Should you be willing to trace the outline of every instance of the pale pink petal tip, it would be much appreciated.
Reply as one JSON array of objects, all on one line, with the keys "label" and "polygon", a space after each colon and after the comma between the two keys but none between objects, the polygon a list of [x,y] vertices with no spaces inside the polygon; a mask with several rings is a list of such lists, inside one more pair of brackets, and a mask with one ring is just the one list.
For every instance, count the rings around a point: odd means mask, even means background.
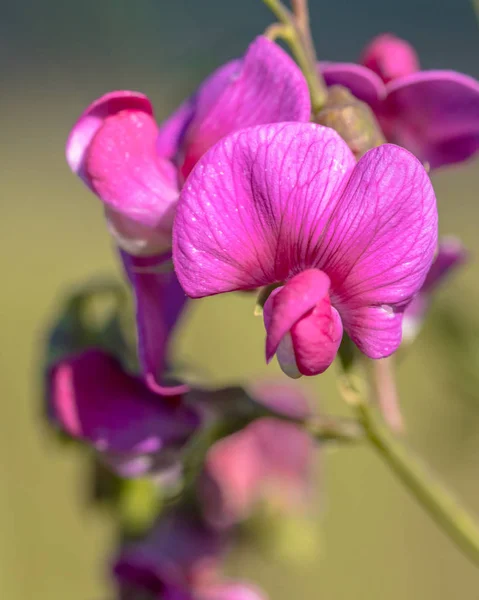
[{"label": "pale pink petal tip", "polygon": [[93,137],[107,117],[125,110],[140,111],[153,116],[153,109],[151,103],[147,97],[141,93],[130,91],[115,91],[106,94],[97,99],[88,107],[76,122],[69,135],[66,146],[66,155],[67,161],[72,171],[80,176],[89,186],[88,178],[84,170],[84,161],[86,151]]},{"label": "pale pink petal tip", "polygon": [[406,41],[391,34],[383,34],[376,37],[367,45],[362,54],[359,62],[378,75],[386,83],[404,76],[417,72],[420,68],[419,61],[417,54],[413,47]]}]

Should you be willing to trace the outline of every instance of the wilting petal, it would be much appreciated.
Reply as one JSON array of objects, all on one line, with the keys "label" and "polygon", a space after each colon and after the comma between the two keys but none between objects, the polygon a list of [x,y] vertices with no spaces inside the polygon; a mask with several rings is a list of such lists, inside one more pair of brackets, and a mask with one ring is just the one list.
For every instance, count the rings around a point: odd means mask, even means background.
[{"label": "wilting petal", "polygon": [[259,124],[289,121],[309,121],[311,109],[310,98],[306,81],[296,64],[278,45],[264,37],[260,36],[250,46],[242,61],[234,61],[224,66],[210,77],[199,90],[196,99],[196,113],[189,127],[184,147],[184,160],[181,170],[185,179],[203,153],[223,137],[240,129]]},{"label": "wilting petal", "polygon": [[198,426],[198,418],[191,410],[177,404],[167,403],[148,389],[140,379],[123,371],[118,361],[102,351],[92,350],[60,362],[51,370],[50,385],[52,413],[61,426],[72,436],[86,441],[102,452],[149,454],[181,447],[189,438]]},{"label": "wilting petal", "polygon": [[299,426],[274,418],[262,418],[252,423],[241,431],[219,441],[208,451],[201,491],[206,516],[211,523],[219,527],[227,527],[248,517],[259,501],[267,499],[276,500],[285,508],[303,502],[309,494],[310,489],[313,452],[313,445],[309,436]]},{"label": "wilting petal", "polygon": [[367,45],[362,54],[360,60],[361,64],[370,69],[375,73],[380,76],[383,81],[387,83],[395,79],[409,75],[418,71],[420,67],[418,57],[413,47],[406,41],[391,34],[383,34],[376,37]]},{"label": "wilting petal", "polygon": [[[144,252],[150,254],[170,246],[171,231],[175,208],[178,197],[177,173],[173,164],[157,155],[156,147],[157,127],[152,117],[145,113],[130,111],[123,111],[105,119],[101,127],[93,138],[88,149],[85,167],[93,189],[107,207],[110,221],[121,236],[139,244],[139,253]],[[155,243],[146,238],[143,249],[140,242],[146,231],[155,235]]]},{"label": "wilting petal", "polygon": [[479,82],[469,76],[451,71],[426,71],[416,73],[392,82],[387,86],[387,97],[379,115],[381,124],[389,140],[409,148],[422,162],[428,162],[432,168],[463,161],[472,156],[479,150]]},{"label": "wilting petal", "polygon": [[401,340],[401,320],[404,309],[421,287],[432,262],[437,242],[437,209],[433,188],[424,168],[409,152],[396,146],[387,144],[367,152],[358,163],[328,225],[323,238],[323,252],[319,259],[318,268],[324,269],[331,279],[331,299],[341,316],[345,329],[363,352],[372,358],[380,358],[395,352]]},{"label": "wilting petal", "polygon": [[72,171],[81,177],[87,185],[91,187],[90,179],[85,169],[85,156],[92,139],[106,118],[125,110],[144,113],[148,115],[153,115],[152,105],[146,96],[137,92],[127,91],[115,91],[104,95],[90,105],[77,121],[68,138],[66,148],[66,155],[67,161]]},{"label": "wilting petal", "polygon": [[[287,282],[285,286],[273,291],[265,305],[265,325],[267,330],[266,347],[266,357],[269,362],[287,333],[291,333],[291,344],[294,355],[294,364],[302,375],[320,374],[329,367],[336,355],[342,336],[342,324],[337,311],[331,307],[329,296],[330,280],[326,274],[316,269],[308,269],[297,275]],[[278,355],[279,362],[285,372],[290,375],[292,358]]]},{"label": "wilting petal", "polygon": [[366,103],[372,107],[377,107],[387,93],[384,84],[380,78],[368,68],[352,63],[319,62],[318,67],[325,81],[328,86],[337,85],[341,85],[347,88],[360,100]]},{"label": "wilting petal", "polygon": [[[121,251],[123,264],[131,284],[134,297],[137,328],[138,352],[142,371],[148,381],[155,388],[160,385],[165,371],[169,337],[185,305],[186,297],[172,268],[171,261],[171,254],[147,257],[136,257]],[[171,394],[183,393],[188,389],[184,386],[171,388]]]},{"label": "wilting petal", "polygon": [[174,227],[174,261],[179,280],[188,295],[198,297],[241,289],[251,289],[285,280],[290,274],[315,265],[322,243],[323,230],[332,214],[356,162],[345,142],[333,130],[313,124],[299,123],[283,123],[250,128],[223,139],[202,158],[190,176],[182,192]]},{"label": "wilting petal", "polygon": [[458,267],[465,263],[467,259],[467,252],[459,239],[452,238],[443,238],[439,241],[438,252],[423,284],[422,288],[405,310],[402,326],[403,340],[409,342],[413,341],[418,334],[425,317],[434,292],[449,276]]}]

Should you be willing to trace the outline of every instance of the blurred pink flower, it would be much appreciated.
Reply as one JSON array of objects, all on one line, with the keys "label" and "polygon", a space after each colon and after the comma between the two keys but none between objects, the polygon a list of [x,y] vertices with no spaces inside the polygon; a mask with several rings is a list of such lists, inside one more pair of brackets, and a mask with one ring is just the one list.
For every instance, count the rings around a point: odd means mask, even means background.
[{"label": "blurred pink flower", "polygon": [[331,129],[312,124],[284,123],[246,129],[220,141],[198,162],[182,192],[174,227],[174,262],[179,281],[189,296],[196,298],[224,292],[281,284],[270,296],[264,307],[267,361],[276,353],[283,369],[290,375],[322,373],[334,359],[341,340],[343,326],[360,349],[371,358],[387,357],[398,348],[401,340],[401,325],[404,309],[421,287],[432,262],[437,240],[437,213],[435,197],[430,181],[422,165],[407,150],[387,144],[369,151],[357,162],[344,141]]},{"label": "blurred pink flower", "polygon": [[370,105],[375,113],[388,141],[401,145],[413,152],[420,160],[434,168],[463,161],[475,155],[479,149],[479,82],[469,76],[452,71],[440,70],[420,71],[416,53],[408,43],[392,35],[386,34],[375,38],[366,48],[361,57],[361,64],[325,62],[320,63],[319,67],[328,85],[342,85],[348,88],[356,97]]},{"label": "blurred pink flower", "polygon": [[120,589],[120,598],[136,597],[135,593],[153,600],[263,600],[264,596],[255,588],[247,584],[225,580],[221,577],[220,569],[227,547],[227,538],[208,527],[190,513],[175,511],[163,516],[145,539],[125,546],[114,563],[113,570]]},{"label": "blurred pink flower", "polygon": [[136,477],[148,473],[159,475],[163,472],[170,473],[175,469],[182,449],[199,426],[199,417],[192,409],[185,406],[181,398],[162,399],[148,389],[141,379],[124,371],[117,359],[99,350],[90,350],[75,356],[64,359],[54,365],[49,374],[49,406],[51,416],[67,434],[91,444],[108,464],[124,477]]}]

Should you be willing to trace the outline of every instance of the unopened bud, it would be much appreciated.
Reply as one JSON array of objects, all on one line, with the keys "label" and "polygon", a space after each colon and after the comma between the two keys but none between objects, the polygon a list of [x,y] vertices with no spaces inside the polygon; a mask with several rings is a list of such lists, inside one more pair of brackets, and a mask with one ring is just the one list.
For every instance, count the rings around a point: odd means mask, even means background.
[{"label": "unopened bud", "polygon": [[339,85],[329,87],[327,102],[323,109],[315,115],[314,122],[329,127],[337,131],[341,137],[345,140],[357,159],[364,155],[367,151],[384,143],[385,139],[374,115],[369,106],[352,95],[348,89]]}]

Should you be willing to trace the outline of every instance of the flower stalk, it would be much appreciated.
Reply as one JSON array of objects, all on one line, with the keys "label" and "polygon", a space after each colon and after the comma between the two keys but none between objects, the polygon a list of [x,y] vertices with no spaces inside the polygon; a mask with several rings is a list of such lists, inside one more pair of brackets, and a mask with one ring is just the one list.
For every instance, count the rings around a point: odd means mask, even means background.
[{"label": "flower stalk", "polygon": [[472,515],[467,512],[453,495],[405,445],[397,440],[389,430],[378,421],[369,404],[362,403],[357,406],[359,420],[363,426],[367,438],[387,465],[432,518],[457,546],[471,562],[479,566],[479,525]]},{"label": "flower stalk", "polygon": [[284,27],[268,30],[274,32],[275,38],[281,38],[288,44],[308,84],[311,98],[313,113],[320,111],[325,105],[327,98],[327,88],[317,69],[316,60],[309,27],[309,21],[306,2],[295,3],[297,11],[294,15],[278,0],[262,0]]}]

